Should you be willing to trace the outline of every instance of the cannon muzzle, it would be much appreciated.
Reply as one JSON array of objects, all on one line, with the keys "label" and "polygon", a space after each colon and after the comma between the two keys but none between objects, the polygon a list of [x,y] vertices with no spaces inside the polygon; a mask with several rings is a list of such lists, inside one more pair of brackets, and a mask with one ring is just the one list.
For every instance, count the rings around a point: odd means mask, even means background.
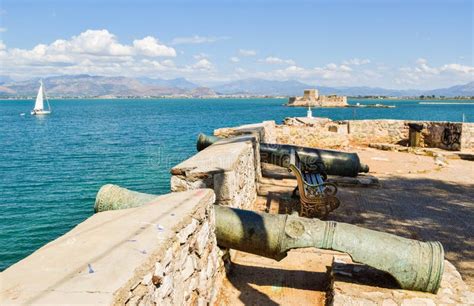
[{"label": "cannon muzzle", "polygon": [[214,136],[210,135],[206,135],[202,133],[201,132],[198,136],[198,141],[197,139],[196,147],[197,151],[201,151],[216,142],[221,138]]},{"label": "cannon muzzle", "polygon": [[[442,245],[438,242],[422,242],[385,233],[375,231],[344,223],[304,218],[293,215],[278,215],[231,208],[215,205],[216,225],[215,231],[218,245],[279,260],[285,257],[288,251],[292,249],[312,247],[339,251],[347,253],[351,256],[354,262],[359,262],[388,273],[396,280],[403,289],[416,290],[435,293],[439,288],[444,267],[444,251]],[[132,191],[113,185],[104,185],[97,194],[95,208],[96,212],[139,206],[149,202],[157,196]]]},{"label": "cannon muzzle", "polygon": [[[332,150],[327,150],[290,145],[276,144],[260,143],[260,158],[261,162],[273,164],[284,167],[288,167],[290,159],[290,155],[293,151],[297,154],[304,167],[311,169],[320,161],[324,164],[325,172],[329,175],[334,175],[354,177],[363,172],[369,172],[369,166],[360,162],[359,156],[355,153],[349,153]],[[202,150],[216,142],[222,138],[200,134],[197,141],[197,147],[198,151]]]}]

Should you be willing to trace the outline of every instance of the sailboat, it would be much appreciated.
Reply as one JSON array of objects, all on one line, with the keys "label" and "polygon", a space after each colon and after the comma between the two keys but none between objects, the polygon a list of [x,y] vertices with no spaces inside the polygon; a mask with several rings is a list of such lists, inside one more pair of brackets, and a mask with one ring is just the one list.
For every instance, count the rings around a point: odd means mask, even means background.
[{"label": "sailboat", "polygon": [[[31,115],[47,115],[51,113],[51,108],[49,104],[49,102],[44,91],[43,83],[41,79],[40,82],[40,87],[37,95],[35,104],[34,108],[31,112]],[[46,111],[44,108],[44,98],[46,98],[47,106],[48,104],[48,108]]]}]

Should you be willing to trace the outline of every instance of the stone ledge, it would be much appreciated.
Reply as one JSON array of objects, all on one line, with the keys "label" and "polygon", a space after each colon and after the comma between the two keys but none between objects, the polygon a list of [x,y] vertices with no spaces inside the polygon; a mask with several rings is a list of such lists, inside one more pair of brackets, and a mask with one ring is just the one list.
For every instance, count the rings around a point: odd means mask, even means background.
[{"label": "stone ledge", "polygon": [[[0,274],[0,282],[2,286],[0,293],[0,304],[65,304],[74,302],[80,304],[104,304],[125,303],[130,297],[131,292],[139,294],[137,287],[149,289],[155,265],[165,256],[174,244],[178,233],[194,221],[203,222],[211,209],[214,201],[214,192],[202,189],[186,192],[169,194],[159,197],[149,204],[136,208],[98,213],[89,218],[64,235],[42,247],[31,255],[12,266]],[[209,242],[217,251],[214,234],[211,228]],[[204,259],[211,261],[211,256]]]},{"label": "stone ledge", "polygon": [[239,159],[239,156],[255,142],[255,137],[251,135],[246,135],[232,138],[219,140],[219,141],[194,155],[190,158],[173,167],[171,170],[171,174],[185,176],[189,178],[201,178],[210,174],[221,173],[235,169]]},{"label": "stone ledge", "polygon": [[249,134],[257,135],[257,142],[273,143],[276,141],[275,128],[275,121],[264,121],[260,123],[250,124],[234,127],[230,127],[217,129],[214,131],[214,135],[220,137],[227,138]]},{"label": "stone ledge", "polygon": [[331,273],[332,283],[330,304],[335,305],[408,305],[419,306],[423,305],[456,304],[468,304],[472,305],[474,302],[474,294],[464,282],[455,267],[449,262],[445,260],[445,268],[442,279],[440,288],[436,294],[398,289],[395,281],[387,274],[364,265],[352,263],[350,255],[335,255],[331,269]]}]

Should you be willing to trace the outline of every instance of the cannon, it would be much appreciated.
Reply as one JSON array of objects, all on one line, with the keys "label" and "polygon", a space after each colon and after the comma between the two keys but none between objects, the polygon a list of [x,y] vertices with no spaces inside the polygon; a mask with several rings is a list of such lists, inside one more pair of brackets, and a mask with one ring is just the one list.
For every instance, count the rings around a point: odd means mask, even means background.
[{"label": "cannon", "polygon": [[[288,168],[293,152],[297,154],[302,164],[302,171],[309,170],[309,171],[320,168],[321,162],[324,166],[324,172],[329,175],[334,175],[355,177],[360,173],[369,171],[368,165],[360,162],[359,156],[355,153],[348,153],[339,151],[319,149],[292,145],[260,143],[260,158],[261,162],[268,163]],[[198,137],[196,146],[199,152],[222,138],[205,135],[201,133]]]},{"label": "cannon", "polygon": [[223,139],[222,138],[210,135],[206,135],[202,133],[201,132],[198,136],[198,139],[196,143],[196,147],[197,151],[201,151],[221,139]]},{"label": "cannon", "polygon": [[[214,209],[216,221],[215,235],[219,246],[243,251],[278,260],[284,258],[289,250],[294,249],[311,247],[334,250],[344,252],[350,255],[354,262],[358,262],[388,273],[394,278],[403,289],[414,290],[436,293],[439,288],[444,268],[444,251],[440,242],[422,242],[376,231],[366,229],[349,224],[331,221],[304,218],[293,215],[278,215],[231,208],[215,205]],[[95,211],[98,212],[106,210],[126,208],[143,205],[151,202],[157,196],[135,192],[113,185],[105,185],[99,191],[96,198]]]}]

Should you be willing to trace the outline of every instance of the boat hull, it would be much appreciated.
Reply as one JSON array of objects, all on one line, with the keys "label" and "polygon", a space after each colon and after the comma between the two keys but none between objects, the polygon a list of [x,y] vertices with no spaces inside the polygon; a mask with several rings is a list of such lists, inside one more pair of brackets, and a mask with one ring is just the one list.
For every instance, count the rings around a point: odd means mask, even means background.
[{"label": "boat hull", "polygon": [[39,115],[39,116],[43,115],[47,115],[51,114],[51,111],[41,110],[37,111],[31,111],[31,115]]}]

